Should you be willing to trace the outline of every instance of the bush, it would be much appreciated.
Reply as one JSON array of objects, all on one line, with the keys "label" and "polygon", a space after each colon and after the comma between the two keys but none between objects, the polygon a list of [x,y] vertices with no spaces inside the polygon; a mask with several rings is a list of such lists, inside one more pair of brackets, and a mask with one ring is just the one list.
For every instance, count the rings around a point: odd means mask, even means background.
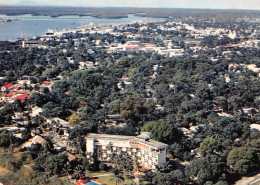
[{"label": "bush", "polygon": [[108,166],[106,164],[102,163],[99,164],[99,169],[102,171],[107,171],[108,170]]},{"label": "bush", "polygon": [[18,159],[12,154],[3,154],[5,155],[1,155],[0,158],[0,165],[7,169],[15,171],[19,169],[21,165],[21,161]]}]

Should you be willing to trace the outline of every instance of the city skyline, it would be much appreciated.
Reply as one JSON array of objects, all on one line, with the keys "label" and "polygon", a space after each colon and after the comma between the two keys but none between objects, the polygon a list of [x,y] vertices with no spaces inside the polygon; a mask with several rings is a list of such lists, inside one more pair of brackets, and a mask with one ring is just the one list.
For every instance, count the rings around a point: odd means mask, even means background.
[{"label": "city skyline", "polygon": [[146,8],[144,7],[151,8],[190,8],[213,9],[243,9],[260,10],[260,3],[255,0],[246,0],[248,1],[242,0],[192,0],[194,1],[186,0],[181,1],[177,0],[166,0],[162,1],[156,0],[145,0],[141,1],[137,0],[133,0],[129,1],[125,0],[111,0],[107,1],[103,0],[97,0],[93,1],[87,0],[86,1],[82,0],[56,0],[55,2],[51,0],[35,0],[31,1],[11,0],[7,1],[3,0],[0,0],[0,5],[29,5],[34,6],[32,5],[39,6],[62,6],[85,7],[125,7]]}]

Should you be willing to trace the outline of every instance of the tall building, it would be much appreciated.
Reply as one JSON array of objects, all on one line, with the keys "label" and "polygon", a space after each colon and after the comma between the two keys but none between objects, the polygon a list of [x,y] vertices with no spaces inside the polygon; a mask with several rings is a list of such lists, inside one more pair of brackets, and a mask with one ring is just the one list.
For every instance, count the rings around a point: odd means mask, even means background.
[{"label": "tall building", "polygon": [[139,161],[140,165],[147,167],[151,169],[155,169],[157,165],[158,166],[162,166],[166,161],[166,150],[169,145],[150,139],[151,133],[147,132],[142,132],[141,135],[135,136],[126,136],[118,135],[100,134],[90,133],[86,138],[86,148],[88,157],[94,155],[98,156],[98,160],[105,162],[109,161],[113,155],[113,153],[121,155],[127,154],[133,157],[137,156]]}]

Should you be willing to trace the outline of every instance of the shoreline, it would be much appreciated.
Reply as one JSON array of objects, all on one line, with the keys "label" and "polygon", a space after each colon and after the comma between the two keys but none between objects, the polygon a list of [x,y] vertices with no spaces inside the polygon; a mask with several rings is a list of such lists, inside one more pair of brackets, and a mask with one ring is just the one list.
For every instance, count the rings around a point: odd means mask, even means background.
[{"label": "shoreline", "polygon": [[[91,16],[89,13],[84,16],[74,15],[67,16],[63,15],[59,17],[44,16],[37,14],[38,15],[26,14],[22,14],[24,15],[19,14],[18,16],[8,17],[4,14],[0,14],[0,19],[9,19],[18,20],[18,21],[3,27],[0,33],[1,37],[0,38],[1,41],[16,41],[23,37],[21,35],[23,29],[24,31],[25,38],[30,38],[40,36],[45,34],[48,29],[55,29],[59,31],[76,29],[81,26],[87,25],[91,23],[100,24],[118,24],[134,22],[145,21],[163,21],[166,19],[160,19],[138,16],[134,14],[129,14],[123,18],[119,17],[115,17],[103,18]],[[13,26],[15,26],[18,25],[16,32],[11,32]],[[36,29],[36,31],[31,32],[32,29]],[[7,33],[13,33],[12,34]]]},{"label": "shoreline", "polygon": [[0,18],[0,24],[12,23],[13,22],[17,22],[20,20],[16,19],[4,18]]},{"label": "shoreline", "polygon": [[0,11],[0,15],[9,16],[11,17],[18,16],[30,15],[34,17],[43,16],[51,17],[52,18],[56,18],[64,16],[70,16],[87,17],[91,17],[99,19],[119,19],[128,18],[130,14],[131,15],[134,15],[135,17],[139,17],[156,18],[170,18],[168,17],[152,17],[148,16],[144,13],[128,13],[117,15],[118,14],[112,15],[106,15],[100,14],[96,15],[92,13],[83,13],[85,14],[79,13],[66,13],[53,15],[49,14],[33,13],[1,13]]}]

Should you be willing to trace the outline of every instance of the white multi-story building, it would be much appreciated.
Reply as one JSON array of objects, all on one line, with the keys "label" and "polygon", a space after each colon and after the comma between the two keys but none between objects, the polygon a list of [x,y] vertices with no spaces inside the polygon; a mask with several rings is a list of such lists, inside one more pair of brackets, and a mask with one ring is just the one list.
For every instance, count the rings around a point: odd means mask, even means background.
[{"label": "white multi-story building", "polygon": [[161,166],[166,163],[166,150],[169,145],[150,139],[151,133],[147,132],[142,132],[141,135],[135,136],[126,136],[118,135],[100,134],[90,133],[86,138],[86,148],[88,156],[94,155],[98,156],[98,160],[103,161],[109,161],[113,155],[113,153],[121,155],[127,154],[133,157],[137,156],[137,157],[141,166],[147,167],[154,170],[157,166]]}]

